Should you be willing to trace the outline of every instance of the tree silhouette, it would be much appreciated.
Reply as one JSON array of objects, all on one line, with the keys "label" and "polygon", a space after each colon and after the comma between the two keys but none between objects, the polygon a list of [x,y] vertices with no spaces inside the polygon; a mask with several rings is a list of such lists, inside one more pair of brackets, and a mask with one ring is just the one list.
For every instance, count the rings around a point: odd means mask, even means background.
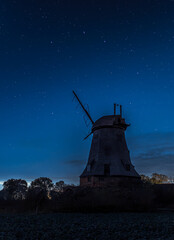
[{"label": "tree silhouette", "polygon": [[49,191],[52,190],[53,186],[52,180],[46,177],[41,177],[39,178],[38,178],[31,182],[30,189],[38,188],[45,191]]},{"label": "tree silhouette", "polygon": [[153,173],[152,175],[151,182],[155,184],[160,184],[168,181],[169,178],[165,175],[156,173]]},{"label": "tree silhouette", "polygon": [[145,175],[141,175],[141,180],[145,183],[157,184],[161,184],[167,182],[169,179],[169,177],[165,175],[156,173],[154,173],[153,172],[152,177],[149,177]]},{"label": "tree silhouette", "polygon": [[50,192],[53,188],[54,184],[53,186],[52,180],[46,177],[40,177],[31,182],[31,184],[28,189],[27,199],[34,203],[35,212],[38,213],[39,210],[42,209],[43,206],[46,200],[47,201],[50,197]]},{"label": "tree silhouette", "polygon": [[19,179],[11,179],[7,180],[7,181],[3,183],[3,190],[5,194],[3,195],[7,196],[5,198],[13,200],[21,200],[25,199],[27,191],[27,182],[25,180]]},{"label": "tree silhouette", "polygon": [[55,185],[55,190],[57,190],[59,192],[63,192],[63,190],[66,185],[64,182],[65,181],[58,181],[60,182],[56,182]]},{"label": "tree silhouette", "polygon": [[32,181],[30,187],[29,185],[27,197],[29,199],[40,199],[44,198],[45,199],[49,198],[49,193],[53,188],[54,184],[53,186],[52,180],[46,177],[42,177],[38,178]]},{"label": "tree silhouette", "polygon": [[142,182],[145,183],[151,183],[150,179],[151,178],[147,176],[142,174],[141,176],[140,174]]}]

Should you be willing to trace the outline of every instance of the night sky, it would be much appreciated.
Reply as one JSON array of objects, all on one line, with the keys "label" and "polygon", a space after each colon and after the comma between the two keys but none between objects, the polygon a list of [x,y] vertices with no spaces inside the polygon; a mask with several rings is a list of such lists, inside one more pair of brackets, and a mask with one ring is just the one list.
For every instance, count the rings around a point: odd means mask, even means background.
[{"label": "night sky", "polygon": [[62,179],[66,182],[78,183],[78,178],[86,164],[92,138],[90,136],[86,141],[82,140],[90,131],[91,124],[87,127],[84,120],[84,114],[77,102],[73,100],[72,90],[75,90],[84,105],[88,104],[91,116],[95,120],[104,115],[113,114],[113,103],[115,102],[123,105],[123,114],[127,122],[132,124],[125,133],[132,161],[139,173],[149,174],[156,172],[174,176],[174,44],[174,1],[165,0],[73,0],[32,0],[28,1],[18,0],[2,0],[0,8],[0,98],[0,182],[9,178],[23,178],[29,181],[41,176],[51,177],[55,181]]}]

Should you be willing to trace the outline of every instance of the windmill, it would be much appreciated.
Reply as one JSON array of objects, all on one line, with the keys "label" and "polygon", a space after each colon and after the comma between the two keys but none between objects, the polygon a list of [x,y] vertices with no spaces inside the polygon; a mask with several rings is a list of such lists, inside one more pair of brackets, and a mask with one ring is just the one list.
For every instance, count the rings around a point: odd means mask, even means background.
[{"label": "windmill", "polygon": [[[92,124],[91,132],[85,139],[90,135],[93,134],[93,136],[89,155],[87,164],[83,172],[80,176],[80,185],[83,186],[85,185],[90,186],[114,185],[124,181],[128,182],[132,181],[135,182],[141,178],[134,168],[131,162],[128,148],[127,147],[125,136],[125,131],[130,124],[127,124],[122,116],[122,105],[114,104],[114,115],[110,115],[104,116],[100,118],[94,122],[89,113],[83,105],[75,92],[73,91],[74,96],[78,101],[87,116]],[[118,107],[119,109],[117,114]]]}]

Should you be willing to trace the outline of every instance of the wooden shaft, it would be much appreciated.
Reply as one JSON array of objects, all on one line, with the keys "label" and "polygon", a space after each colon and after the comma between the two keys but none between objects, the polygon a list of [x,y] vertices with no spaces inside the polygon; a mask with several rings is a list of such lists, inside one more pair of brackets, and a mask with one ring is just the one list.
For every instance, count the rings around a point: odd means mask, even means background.
[{"label": "wooden shaft", "polygon": [[83,105],[75,92],[73,91],[74,96],[75,96],[82,108],[85,112],[92,123],[93,125],[94,123],[94,122],[91,117],[90,115]]}]

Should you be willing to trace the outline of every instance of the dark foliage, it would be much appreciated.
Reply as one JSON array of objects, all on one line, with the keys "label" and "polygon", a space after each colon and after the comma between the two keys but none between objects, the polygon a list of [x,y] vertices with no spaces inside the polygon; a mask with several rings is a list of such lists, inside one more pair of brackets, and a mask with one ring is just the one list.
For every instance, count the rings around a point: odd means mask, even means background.
[{"label": "dark foliage", "polygon": [[25,180],[19,179],[9,179],[9,180],[3,183],[3,190],[5,198],[11,200],[21,200],[25,199],[27,191],[27,182]]},{"label": "dark foliage", "polygon": [[144,183],[155,184],[160,184],[168,182],[170,180],[169,177],[163,174],[153,173],[151,177],[145,175],[141,175],[141,179]]},{"label": "dark foliage", "polygon": [[[173,199],[174,201],[174,184],[153,184],[148,181],[148,177],[145,181],[136,184],[128,182],[118,186],[97,187],[93,188],[89,187],[83,187],[70,185],[66,185],[63,181],[58,182],[54,185],[51,179],[42,177],[41,178],[35,179],[28,188],[26,180],[16,179],[11,179],[3,183],[4,188],[0,193],[0,212],[33,212],[37,213],[48,212],[103,212],[126,211],[153,211],[162,208],[169,208],[174,209]],[[154,174],[152,178],[156,178],[160,176]],[[163,179],[167,180],[164,176]]]},{"label": "dark foliage", "polygon": [[36,189],[34,188],[40,189],[46,191],[48,191],[52,189],[54,185],[53,186],[52,180],[46,177],[42,177],[38,178],[31,182],[30,189]]},{"label": "dark foliage", "polygon": [[65,181],[58,181],[60,182],[56,182],[55,185],[55,190],[57,190],[59,192],[63,192],[64,189],[67,185],[63,182]]}]

